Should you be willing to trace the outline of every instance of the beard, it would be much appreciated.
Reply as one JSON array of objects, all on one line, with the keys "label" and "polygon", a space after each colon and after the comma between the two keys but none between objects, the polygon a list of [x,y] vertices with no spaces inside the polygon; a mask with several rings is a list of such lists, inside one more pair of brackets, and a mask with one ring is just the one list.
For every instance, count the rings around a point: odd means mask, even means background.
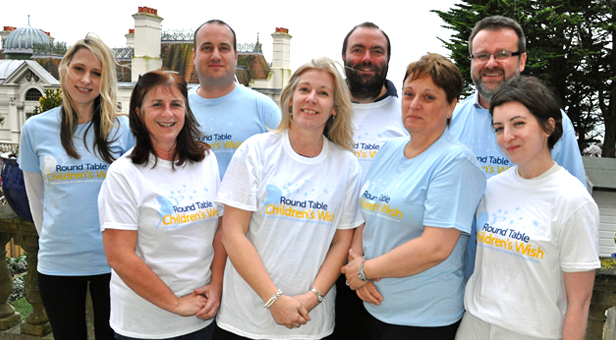
[{"label": "beard", "polygon": [[[367,65],[362,63],[352,65],[350,61],[345,61],[345,73],[348,86],[352,97],[361,100],[375,99],[377,98],[386,82],[386,78],[388,70],[388,64],[384,63],[380,65],[372,64]],[[371,76],[363,76],[357,73],[357,69],[368,66],[375,71],[375,74]]]},{"label": "beard", "polygon": [[[505,78],[498,83],[490,86],[483,81],[480,75],[476,76],[471,72],[471,77],[474,84],[477,90],[481,97],[488,101],[490,101],[494,94],[502,88],[506,84],[513,79],[515,79],[520,76],[520,72],[518,68],[514,74],[507,78]],[[504,75],[504,70],[500,70]]]}]

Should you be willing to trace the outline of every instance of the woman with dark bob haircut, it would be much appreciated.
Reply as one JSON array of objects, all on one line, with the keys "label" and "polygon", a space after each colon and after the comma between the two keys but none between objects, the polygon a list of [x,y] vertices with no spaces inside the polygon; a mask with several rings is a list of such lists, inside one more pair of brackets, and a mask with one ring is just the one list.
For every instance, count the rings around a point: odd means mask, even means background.
[{"label": "woman with dark bob haircut", "polygon": [[537,78],[521,77],[508,83],[491,98],[490,109],[498,145],[515,166],[488,180],[485,194],[476,213],[477,245],[475,270],[467,285],[465,296],[466,311],[456,339],[583,339],[585,331],[596,268],[600,267],[598,255],[598,208],[586,189],[577,179],[552,160],[550,150],[562,134],[561,111],[553,95]]},{"label": "woman with dark bob haircut", "polygon": [[402,121],[410,136],[393,139],[385,143],[378,152],[366,176],[359,201],[360,208],[366,224],[358,228],[354,236],[349,263],[343,269],[351,289],[355,289],[370,315],[369,326],[373,340],[415,339],[453,339],[463,314],[464,268],[465,251],[468,243],[474,214],[485,186],[485,175],[481,172],[471,151],[456,140],[449,132],[448,123],[462,89],[462,77],[456,66],[446,58],[437,54],[428,54],[408,66],[404,79],[402,94]]},{"label": "woman with dark bob haircut", "polygon": [[22,129],[18,162],[23,172],[30,208],[39,237],[38,266],[38,283],[42,301],[51,325],[56,340],[83,340],[87,339],[86,314],[86,296],[89,289],[93,304],[95,339],[113,339],[114,334],[109,325],[109,283],[111,270],[106,260],[101,237],[97,204],[97,198],[109,165],[135,144],[130,132],[128,118],[116,112],[117,98],[116,62],[112,50],[94,34],[88,33],[85,38],[76,42],[67,52],[59,65],[60,81],[62,92],[62,105],[27,120]]},{"label": "woman with dark bob haircut", "polygon": [[210,339],[213,328],[213,318],[218,310],[222,287],[222,278],[226,256],[221,241],[221,234],[218,227],[222,212],[214,201],[220,181],[218,166],[214,154],[209,152],[210,146],[203,142],[195,119],[188,104],[186,81],[175,72],[154,71],[141,75],[132,93],[130,107],[130,126],[136,138],[136,146],[111,166],[99,196],[100,222],[107,259],[112,269],[111,288],[111,325],[118,339]]}]

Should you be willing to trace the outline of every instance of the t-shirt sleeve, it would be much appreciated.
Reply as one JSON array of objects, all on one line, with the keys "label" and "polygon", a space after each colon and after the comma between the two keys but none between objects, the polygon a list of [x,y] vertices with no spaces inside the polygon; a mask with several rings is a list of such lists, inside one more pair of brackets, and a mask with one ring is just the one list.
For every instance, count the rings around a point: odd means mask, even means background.
[{"label": "t-shirt sleeve", "polygon": [[352,164],[353,164],[347,184],[345,198],[341,218],[339,223],[337,229],[348,229],[355,228],[362,224],[364,221],[359,208],[358,202],[360,194],[362,173],[361,168],[356,159],[353,155]]},{"label": "t-shirt sleeve", "polygon": [[263,98],[261,108],[261,119],[265,122],[266,128],[271,129],[276,129],[280,123],[281,117],[281,113],[280,109],[276,103],[268,97]]},{"label": "t-shirt sleeve", "polygon": [[587,271],[600,268],[598,240],[599,238],[599,215],[597,205],[593,202],[588,202],[574,211],[564,220],[558,240],[561,267],[564,272],[574,272]]},{"label": "t-shirt sleeve", "polygon": [[38,155],[36,154],[35,147],[36,143],[34,140],[34,134],[32,130],[32,125],[27,123],[23,127],[21,134],[20,141],[19,149],[18,162],[20,168],[25,171],[41,173],[40,167]]},{"label": "t-shirt sleeve", "polygon": [[257,191],[260,167],[258,160],[258,156],[249,143],[243,143],[236,151],[226,171],[217,195],[216,203],[228,205],[242,210],[253,211],[257,211]]},{"label": "t-shirt sleeve", "polygon": [[136,195],[137,191],[132,188],[128,179],[129,175],[118,169],[114,169],[112,164],[112,168],[107,171],[107,175],[102,185],[98,198],[98,203],[100,226],[101,231],[107,229],[138,230],[139,212],[138,201]]},{"label": "t-shirt sleeve", "polygon": [[563,134],[552,150],[552,158],[560,165],[579,180],[586,188],[586,179],[584,165],[577,141],[574,128],[571,121],[565,113],[561,111],[562,115]]},{"label": "t-shirt sleeve", "polygon": [[455,228],[467,234],[471,233],[472,224],[475,212],[485,189],[486,181],[485,177],[474,163],[465,158],[457,158],[452,161],[442,165],[440,170],[429,183],[426,195],[426,201],[424,205],[425,210],[423,222],[424,226],[447,228]]}]

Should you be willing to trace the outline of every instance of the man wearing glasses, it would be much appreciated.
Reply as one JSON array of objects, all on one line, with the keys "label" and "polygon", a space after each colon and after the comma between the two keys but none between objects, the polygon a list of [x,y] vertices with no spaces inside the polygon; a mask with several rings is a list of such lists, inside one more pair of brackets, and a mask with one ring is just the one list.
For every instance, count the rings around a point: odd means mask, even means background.
[{"label": "man wearing glasses", "polygon": [[[477,22],[469,38],[469,50],[471,61],[471,77],[478,92],[458,104],[452,116],[451,133],[472,150],[488,178],[502,172],[513,165],[497,145],[489,111],[491,96],[508,81],[519,76],[524,69],[527,58],[525,34],[517,22],[509,18],[501,16],[491,16]],[[563,112],[563,135],[551,151],[552,157],[555,161],[586,185],[586,179],[582,160],[576,138],[576,134],[570,119]]]}]

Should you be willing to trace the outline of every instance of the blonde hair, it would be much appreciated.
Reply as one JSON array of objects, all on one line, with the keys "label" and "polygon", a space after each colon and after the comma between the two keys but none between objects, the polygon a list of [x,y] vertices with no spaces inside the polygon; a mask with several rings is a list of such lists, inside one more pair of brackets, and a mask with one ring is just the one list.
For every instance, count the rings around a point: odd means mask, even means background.
[{"label": "blonde hair", "polygon": [[92,120],[95,136],[93,148],[97,149],[102,159],[110,163],[114,160],[109,148],[109,136],[116,120],[117,84],[117,75],[116,68],[118,64],[111,49],[97,36],[93,33],[88,33],[84,39],[78,41],[68,50],[59,66],[60,81],[63,94],[61,134],[62,145],[71,158],[80,159],[79,155],[74,147],[72,137],[77,124],[77,116],[70,93],[67,89],[65,79],[68,74],[68,67],[77,51],[83,48],[87,49],[101,61],[102,67],[101,71],[100,94],[94,103],[94,115]]},{"label": "blonde hair", "polygon": [[318,70],[326,72],[332,75],[334,79],[334,108],[338,114],[334,118],[333,114],[327,121],[323,133],[325,137],[335,144],[345,149],[352,151],[354,146],[353,135],[353,125],[352,120],[353,110],[349,91],[346,83],[337,69],[334,61],[326,57],[321,57],[299,67],[293,74],[290,79],[288,84],[283,91],[281,97],[281,104],[282,118],[279,125],[273,132],[282,132],[290,127],[292,120],[290,112],[291,108],[290,102],[298,85],[300,76],[305,72],[311,70]]}]

